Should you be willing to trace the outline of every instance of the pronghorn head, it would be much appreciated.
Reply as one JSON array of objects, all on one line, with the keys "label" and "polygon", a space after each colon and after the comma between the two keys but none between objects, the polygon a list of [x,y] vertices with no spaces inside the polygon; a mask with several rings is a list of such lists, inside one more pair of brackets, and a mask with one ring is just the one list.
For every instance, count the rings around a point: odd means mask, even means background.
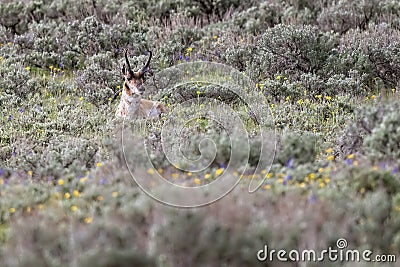
[{"label": "pronghorn head", "polygon": [[128,95],[142,95],[144,91],[143,85],[145,73],[149,71],[151,67],[149,67],[152,56],[152,52],[148,50],[149,57],[146,63],[139,71],[135,72],[132,70],[129,61],[127,53],[127,49],[125,52],[125,56],[126,64],[123,64],[122,70],[123,76],[124,74],[125,80],[124,89]]}]

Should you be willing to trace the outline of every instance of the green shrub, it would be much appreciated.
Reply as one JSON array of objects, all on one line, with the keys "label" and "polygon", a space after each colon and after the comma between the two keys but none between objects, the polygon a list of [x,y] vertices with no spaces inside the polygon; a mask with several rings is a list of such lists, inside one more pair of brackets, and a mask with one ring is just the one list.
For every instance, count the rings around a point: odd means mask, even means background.
[{"label": "green shrub", "polygon": [[275,75],[282,74],[296,80],[302,73],[308,73],[317,74],[323,72],[327,63],[326,61],[331,53],[332,49],[335,48],[338,42],[338,36],[330,33],[322,32],[316,27],[310,26],[296,26],[279,24],[265,31],[260,37],[256,45],[257,49],[254,58],[254,62],[250,70],[250,77],[254,77],[251,73],[261,73],[261,78],[274,78]]},{"label": "green shrub", "polygon": [[277,162],[283,165],[287,164],[291,159],[296,164],[302,164],[312,162],[315,160],[318,152],[317,145],[318,140],[316,136],[312,134],[299,134],[292,132],[286,132],[281,141],[281,147],[279,150],[277,157]]},{"label": "green shrub", "polygon": [[122,89],[123,77],[121,71],[121,66],[119,66],[114,62],[109,59],[113,57],[110,52],[105,53],[100,53],[89,58],[85,62],[85,69],[76,73],[76,81],[78,89],[78,93],[88,101],[97,106],[109,103],[114,100]]},{"label": "green shrub", "polygon": [[254,34],[258,34],[275,25],[279,23],[282,18],[284,7],[282,4],[274,1],[260,1],[255,5],[250,7],[242,12],[235,12],[233,15],[233,23],[242,29]]},{"label": "green shrub", "polygon": [[13,98],[19,102],[22,100],[32,96],[33,94],[37,93],[38,81],[36,78],[30,76],[29,72],[22,63],[14,63],[12,59],[6,59],[1,61],[0,62],[0,66],[2,70],[0,82],[0,91],[4,97],[8,98]]},{"label": "green shrub", "polygon": [[364,145],[366,152],[372,159],[379,160],[383,160],[400,163],[399,158],[400,160],[399,142],[400,144],[400,115],[398,111],[399,105],[394,105],[393,109],[384,115],[381,122],[373,128],[370,134],[366,136],[364,141]]},{"label": "green shrub", "polygon": [[356,113],[354,122],[349,123],[339,140],[339,144],[342,155],[346,155],[354,153],[367,154],[372,160],[388,161],[392,162],[398,160],[398,152],[397,145],[399,137],[398,136],[398,119],[397,115],[399,107],[398,103],[381,103],[381,106],[368,106],[358,110]]},{"label": "green shrub", "polygon": [[400,7],[398,3],[389,0],[383,1],[379,1],[375,0],[371,1],[357,1],[352,0],[346,1],[333,2],[322,8],[317,20],[320,27],[325,30],[333,30],[340,33],[344,33],[352,29],[357,29],[366,30],[369,26],[370,23],[395,23],[395,26],[399,22],[397,18],[393,19],[393,16],[398,17],[394,14],[398,14]]},{"label": "green shrub", "polygon": [[[351,71],[356,71],[361,78],[362,83],[361,86],[368,92],[376,93],[377,90],[387,89],[391,89],[398,86],[398,81],[396,77],[399,75],[398,70],[395,66],[399,60],[399,56],[398,49],[400,41],[400,36],[397,30],[392,29],[389,25],[385,24],[376,25],[372,24],[364,31],[351,30],[346,34],[342,36],[338,50],[338,54],[336,59],[333,58],[333,62],[332,66],[336,68],[339,73],[347,74]],[[382,82],[377,84],[377,80]],[[337,60],[340,62],[335,62]]]}]

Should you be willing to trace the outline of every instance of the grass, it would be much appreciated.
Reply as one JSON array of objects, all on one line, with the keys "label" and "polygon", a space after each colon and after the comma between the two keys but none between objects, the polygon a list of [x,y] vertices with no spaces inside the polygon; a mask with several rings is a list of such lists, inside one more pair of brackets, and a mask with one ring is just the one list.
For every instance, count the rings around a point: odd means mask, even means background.
[{"label": "grass", "polygon": [[[371,24],[364,29],[354,24],[348,32],[335,31],[336,25],[322,5],[308,3],[313,13],[285,1],[267,7],[257,1],[250,10],[244,3],[231,5],[224,20],[192,12],[203,12],[200,7],[180,1],[180,18],[164,12],[165,6],[151,2],[135,7],[116,8],[117,1],[109,1],[107,13],[100,5],[93,11],[89,3],[80,8],[98,14],[90,17],[73,10],[58,14],[57,27],[45,17],[25,28],[21,26],[32,18],[21,13],[20,28],[0,26],[0,266],[164,266],[276,266],[276,262],[259,263],[255,254],[266,245],[274,249],[315,249],[319,251],[334,246],[339,238],[346,238],[350,248],[372,250],[374,254],[400,255],[400,183],[398,154],[399,90],[395,82],[398,40],[395,14],[389,24],[380,24],[392,7],[371,12]],[[160,120],[124,122],[114,117],[123,81],[120,72],[125,47],[129,49],[133,67],[137,70],[146,59],[140,52],[151,49],[155,55],[151,64],[154,74],[147,77],[145,98],[161,100],[170,112]],[[204,203],[202,208],[176,208],[155,200],[155,196],[179,204]],[[356,47],[356,30],[367,36],[360,47]],[[391,40],[391,46],[379,46],[386,38],[375,39],[379,32]],[[220,186],[225,179],[230,183],[239,182],[235,189]],[[11,18],[8,13],[2,13],[1,25]],[[342,262],[326,262],[324,266],[341,266]],[[330,41],[313,40],[316,33]],[[0,4],[0,14],[5,5],[13,6],[13,1]],[[274,37],[276,30],[288,38]],[[223,0],[215,9],[221,14]],[[261,130],[272,130],[260,137]],[[49,37],[42,33],[54,29]],[[363,12],[363,7],[350,12]],[[266,22],[255,19],[262,15]],[[279,17],[285,24],[274,22]],[[306,266],[320,266],[311,262]],[[254,193],[248,191],[259,186]]]}]

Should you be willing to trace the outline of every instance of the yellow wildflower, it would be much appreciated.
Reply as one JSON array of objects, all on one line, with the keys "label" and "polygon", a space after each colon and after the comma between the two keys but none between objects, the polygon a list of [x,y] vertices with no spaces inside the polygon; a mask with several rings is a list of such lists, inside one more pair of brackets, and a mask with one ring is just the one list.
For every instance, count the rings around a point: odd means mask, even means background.
[{"label": "yellow wildflower", "polygon": [[217,169],[215,173],[217,175],[215,176],[220,176],[224,171],[224,169],[222,168],[218,168],[220,169]]},{"label": "yellow wildflower", "polygon": [[78,190],[74,190],[73,193],[74,197],[79,197],[80,195],[79,191]]},{"label": "yellow wildflower", "polygon": [[58,181],[58,185],[60,185],[61,186],[65,184],[63,183],[65,183],[63,179],[59,179]]},{"label": "yellow wildflower", "polygon": [[13,207],[9,209],[9,211],[10,213],[14,213],[16,211],[15,208],[14,209]]},{"label": "yellow wildflower", "polygon": [[92,219],[93,221],[92,217],[88,216],[90,217],[86,217],[84,220],[85,223],[88,224],[92,223]]},{"label": "yellow wildflower", "polygon": [[74,205],[73,206],[72,205],[70,209],[73,213],[74,212],[78,210],[78,207]]},{"label": "yellow wildflower", "polygon": [[69,194],[71,193],[66,192],[64,195],[65,200],[66,199],[69,199],[71,195]]},{"label": "yellow wildflower", "polygon": [[197,178],[196,179],[195,177],[194,182],[196,185],[200,185],[201,184],[201,180]]},{"label": "yellow wildflower", "polygon": [[112,197],[114,198],[118,197],[119,193],[117,191],[113,191],[115,192],[112,192]]}]

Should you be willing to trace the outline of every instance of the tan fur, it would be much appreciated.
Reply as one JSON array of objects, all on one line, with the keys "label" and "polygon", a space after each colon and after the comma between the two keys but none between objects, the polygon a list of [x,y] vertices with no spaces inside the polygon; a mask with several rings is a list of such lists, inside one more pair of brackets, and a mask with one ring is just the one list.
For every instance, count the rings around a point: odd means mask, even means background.
[{"label": "tan fur", "polygon": [[143,119],[159,117],[163,113],[167,113],[167,109],[162,103],[158,101],[154,101],[143,99],[140,94],[133,94],[124,90],[122,94],[121,99],[115,114],[117,117],[124,118],[132,119],[136,114],[137,118]]},{"label": "tan fur", "polygon": [[166,113],[167,111],[165,107],[162,103],[158,101],[154,101],[143,99],[141,99],[138,111],[138,114],[139,118],[148,118],[159,117],[162,113]]}]

